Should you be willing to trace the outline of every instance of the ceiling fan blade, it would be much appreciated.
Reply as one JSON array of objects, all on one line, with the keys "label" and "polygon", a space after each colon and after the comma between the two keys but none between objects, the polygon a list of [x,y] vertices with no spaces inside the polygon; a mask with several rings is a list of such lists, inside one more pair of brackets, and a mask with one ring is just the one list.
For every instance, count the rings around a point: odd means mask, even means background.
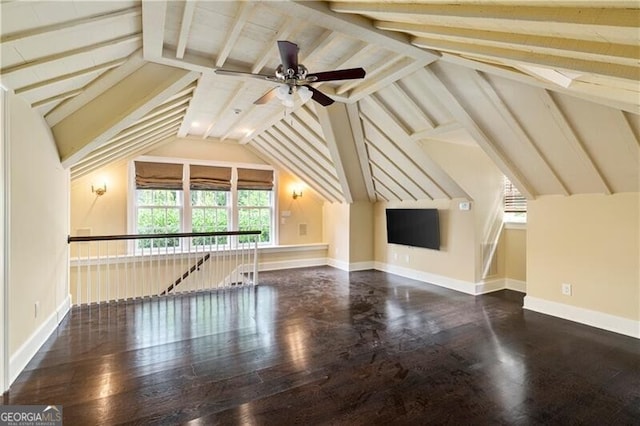
[{"label": "ceiling fan blade", "polygon": [[340,80],[355,79],[360,79],[365,77],[366,73],[363,68],[354,68],[350,69],[346,69],[330,71],[315,73],[308,74],[307,77],[309,79],[316,77],[315,82],[330,81]]},{"label": "ceiling fan blade", "polygon": [[255,101],[254,102],[255,105],[260,105],[265,104],[269,102],[274,98],[276,97],[276,93],[277,87],[274,87],[274,88],[265,93],[264,95]]},{"label": "ceiling fan blade", "polygon": [[246,77],[259,79],[264,80],[272,81],[276,78],[272,75],[262,74],[256,74],[244,72],[229,70],[221,69],[217,69],[213,71],[219,75],[231,76]]},{"label": "ceiling fan blade", "polygon": [[307,87],[312,93],[312,99],[321,105],[326,107],[334,103],[334,100],[329,97],[323,93],[313,87],[308,85],[304,85],[304,87]]},{"label": "ceiling fan blade", "polygon": [[299,49],[297,44],[287,41],[279,41],[277,42],[280,55],[281,61],[285,74],[287,69],[293,69],[296,74],[298,70],[298,55]]}]

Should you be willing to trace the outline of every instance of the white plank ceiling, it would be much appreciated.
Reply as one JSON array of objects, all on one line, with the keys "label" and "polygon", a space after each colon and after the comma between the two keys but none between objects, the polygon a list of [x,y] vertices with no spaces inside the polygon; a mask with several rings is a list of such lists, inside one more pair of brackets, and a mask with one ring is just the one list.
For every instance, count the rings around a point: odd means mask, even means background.
[{"label": "white plank ceiling", "polygon": [[[640,190],[640,7],[637,1],[605,1],[475,0],[298,2],[294,1],[186,1],[109,1],[1,2],[0,83],[35,108],[51,127],[64,165],[75,179],[111,163],[139,156],[174,137],[222,140],[247,145],[266,160],[298,176],[327,201],[447,199],[471,197],[421,147],[431,139],[481,147],[503,173],[529,198],[551,194],[614,193]],[[338,101],[326,111],[312,101],[286,109],[275,99],[263,106],[252,103],[276,85],[264,80],[216,75],[217,68],[271,75],[280,62],[276,42],[287,39],[300,45],[300,62],[313,72],[362,66],[368,74],[361,80],[315,83],[315,87]],[[355,169],[362,179],[353,179]]]}]

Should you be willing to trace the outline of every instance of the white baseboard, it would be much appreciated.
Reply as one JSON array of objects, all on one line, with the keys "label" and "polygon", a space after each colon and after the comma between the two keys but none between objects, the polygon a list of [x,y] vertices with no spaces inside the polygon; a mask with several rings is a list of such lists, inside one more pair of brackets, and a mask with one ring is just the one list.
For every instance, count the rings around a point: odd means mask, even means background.
[{"label": "white baseboard", "polygon": [[526,283],[525,281],[517,280],[509,278],[505,278],[505,288],[510,290],[517,291],[522,293],[526,293]]},{"label": "white baseboard", "polygon": [[426,272],[380,262],[375,262],[374,267],[378,270],[390,273],[404,277],[421,281],[468,294],[475,295],[476,294],[476,284],[471,282],[456,279],[431,273]]},{"label": "white baseboard", "polygon": [[263,262],[259,263],[258,268],[259,271],[270,271],[288,269],[307,267],[320,266],[327,265],[327,258],[323,257],[321,258],[297,259],[281,261],[267,262]]},{"label": "white baseboard", "polygon": [[360,271],[366,270],[375,269],[375,265],[373,261],[367,261],[350,263],[338,260],[331,258],[327,258],[327,265],[349,272]]},{"label": "white baseboard", "polygon": [[69,294],[57,308],[55,312],[51,313],[47,318],[31,335],[10,358],[9,363],[9,385],[13,382],[22,371],[44,343],[55,330],[58,325],[71,308],[71,295]]},{"label": "white baseboard", "polygon": [[487,279],[474,284],[475,288],[473,295],[480,295],[502,290],[506,288],[505,285],[505,278],[494,278],[492,279]]},{"label": "white baseboard", "polygon": [[523,308],[533,311],[561,318],[610,331],[640,339],[640,321],[636,321],[629,319],[591,310],[574,306],[551,301],[530,296],[525,296]]}]

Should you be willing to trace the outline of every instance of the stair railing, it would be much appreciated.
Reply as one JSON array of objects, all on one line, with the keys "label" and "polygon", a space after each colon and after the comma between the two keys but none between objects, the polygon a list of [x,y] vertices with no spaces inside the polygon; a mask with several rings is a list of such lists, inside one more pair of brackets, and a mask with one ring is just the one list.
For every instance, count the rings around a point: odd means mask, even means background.
[{"label": "stair railing", "polygon": [[132,300],[197,291],[206,291],[258,284],[258,242],[262,231],[229,231],[219,232],[87,236],[69,236],[70,252],[70,283],[73,305],[83,305],[113,301]]}]

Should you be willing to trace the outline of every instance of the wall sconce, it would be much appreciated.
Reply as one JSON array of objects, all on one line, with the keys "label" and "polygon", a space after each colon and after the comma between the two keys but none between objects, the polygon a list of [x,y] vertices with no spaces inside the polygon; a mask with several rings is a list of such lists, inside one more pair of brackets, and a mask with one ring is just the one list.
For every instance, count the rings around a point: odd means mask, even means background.
[{"label": "wall sconce", "polygon": [[302,190],[298,188],[294,188],[292,192],[292,198],[295,200],[302,196],[303,195]]},{"label": "wall sconce", "polygon": [[102,196],[103,195],[107,192],[107,187],[105,182],[102,186],[98,187],[91,186],[92,193],[94,193],[98,196]]}]

